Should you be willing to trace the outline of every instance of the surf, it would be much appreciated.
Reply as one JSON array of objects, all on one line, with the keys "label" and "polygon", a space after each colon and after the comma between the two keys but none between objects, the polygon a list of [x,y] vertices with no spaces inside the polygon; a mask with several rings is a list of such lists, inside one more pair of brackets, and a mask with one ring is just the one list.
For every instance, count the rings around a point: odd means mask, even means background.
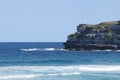
[{"label": "surf", "polygon": [[30,52],[37,51],[68,51],[62,48],[25,48],[23,49],[19,49],[22,51]]},{"label": "surf", "polygon": [[79,72],[83,71],[87,71],[96,72],[94,71],[101,72],[112,72],[119,71],[120,73],[120,65],[78,65],[74,66],[12,66],[0,67],[0,70],[6,70],[4,69],[8,70],[12,70],[10,71],[15,70],[19,70],[17,71],[22,70],[26,70],[36,72],[36,71],[41,72],[56,72],[60,71],[64,72],[69,71],[79,71]]},{"label": "surf", "polygon": [[52,76],[66,76],[75,75],[79,75],[81,73],[75,72],[71,73],[60,73],[54,74],[56,73],[48,74],[47,73],[41,74],[31,74],[27,75],[29,74],[21,75],[10,75],[4,76],[0,76],[0,79],[4,80],[5,79],[28,79],[37,77],[41,77]]},{"label": "surf", "polygon": [[60,77],[64,76],[62,77],[69,76],[86,76],[84,75],[89,76],[87,75],[92,76],[102,76],[103,74],[106,75],[113,75],[113,74],[118,77],[119,77],[120,73],[120,65],[77,65],[73,66],[12,66],[0,67],[0,80],[10,80],[8,79],[12,80],[21,79],[19,80],[26,79],[33,79],[40,78],[38,79],[45,77],[43,78],[52,77]]}]

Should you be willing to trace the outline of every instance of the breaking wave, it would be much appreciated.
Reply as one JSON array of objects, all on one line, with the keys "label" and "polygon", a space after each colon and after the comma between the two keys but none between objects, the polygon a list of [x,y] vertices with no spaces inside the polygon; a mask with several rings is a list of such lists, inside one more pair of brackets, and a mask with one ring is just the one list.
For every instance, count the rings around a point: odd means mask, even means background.
[{"label": "breaking wave", "polygon": [[27,49],[20,49],[23,51],[68,51],[62,48],[29,48]]},{"label": "breaking wave", "polygon": [[[96,73],[99,74],[103,73],[108,74],[117,73],[115,74],[120,75],[120,65],[80,65],[76,66],[14,66],[4,67],[0,67],[0,72],[3,74],[0,74],[0,80],[13,79],[11,80],[16,79],[30,79],[39,77],[54,76],[52,77],[59,76],[69,76],[73,75],[71,76],[83,75],[81,74],[87,75]],[[8,73],[3,73],[6,72]]]},{"label": "breaking wave", "polygon": [[[38,51],[70,51],[62,48],[26,48],[24,49],[20,49],[23,51],[29,52]],[[100,51],[111,52],[120,52],[120,50],[113,50],[107,49],[105,50],[91,50],[93,51],[102,52]]]},{"label": "breaking wave", "polygon": [[29,74],[25,75],[12,75],[4,76],[0,76],[0,79],[3,79],[1,80],[6,79],[28,79],[36,77],[39,77],[44,76],[42,77],[47,76],[64,76],[75,75],[79,75],[81,73],[75,72],[71,73],[62,73],[54,74],[56,73],[50,74],[45,73],[43,74],[31,74],[27,75]]},{"label": "breaking wave", "polygon": [[78,71],[79,72],[86,71],[97,72],[95,71],[99,72],[97,71],[102,72],[107,72],[120,71],[120,65],[79,65],[77,66],[11,66],[13,67],[8,66],[4,67],[0,67],[0,70],[5,70],[3,69],[12,70],[10,71],[15,70],[19,70],[17,71],[22,70],[24,70],[36,72],[36,71],[39,72],[74,72]]}]

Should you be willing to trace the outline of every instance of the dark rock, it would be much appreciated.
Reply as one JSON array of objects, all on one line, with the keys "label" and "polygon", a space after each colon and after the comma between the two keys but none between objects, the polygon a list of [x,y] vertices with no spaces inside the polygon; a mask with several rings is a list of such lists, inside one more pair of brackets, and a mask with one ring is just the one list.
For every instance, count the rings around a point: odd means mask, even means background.
[{"label": "dark rock", "polygon": [[98,24],[93,25],[85,24],[81,24],[77,26],[77,32],[74,33],[68,36],[68,40],[64,43],[65,47],[65,49],[72,50],[103,50],[108,49],[113,50],[120,49],[120,21],[114,21],[110,22],[105,22]]},{"label": "dark rock", "polygon": [[65,49],[72,50],[104,50],[109,49],[114,50],[118,49],[118,46],[117,45],[103,44],[84,44],[70,43],[64,43],[65,47]]}]

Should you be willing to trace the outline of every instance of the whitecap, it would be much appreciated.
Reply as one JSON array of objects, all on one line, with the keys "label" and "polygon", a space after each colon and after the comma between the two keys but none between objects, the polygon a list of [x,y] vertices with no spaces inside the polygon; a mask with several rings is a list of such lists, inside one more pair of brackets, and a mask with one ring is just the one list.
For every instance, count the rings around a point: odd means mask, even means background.
[{"label": "whitecap", "polygon": [[49,51],[53,51],[57,49],[53,48],[45,48],[42,50]]},{"label": "whitecap", "polygon": [[42,76],[40,75],[35,75],[31,74],[33,75],[12,75],[0,76],[0,80],[9,79],[26,79],[33,78],[38,76]]},{"label": "whitecap", "polygon": [[38,74],[31,74],[17,75],[12,75],[0,76],[0,80],[9,79],[28,79],[38,77],[51,76],[63,76],[76,75],[80,75],[80,73],[78,72],[73,72],[71,73],[50,73],[46,74],[48,73]]},{"label": "whitecap", "polygon": [[37,48],[31,48],[27,49],[20,49],[23,51],[39,51],[39,49]]},{"label": "whitecap", "polygon": [[75,66],[19,66],[5,67],[0,67],[0,70],[5,70],[3,69],[7,70],[5,69],[13,71],[14,70],[19,70],[17,71],[22,70],[37,72],[70,72],[74,71],[72,72],[80,71],[78,72],[85,71],[93,71],[91,72],[98,71],[104,72],[115,71],[119,71],[120,73],[120,65],[79,65]]},{"label": "whitecap", "polygon": [[113,50],[107,49],[105,50],[103,50],[109,52]]},{"label": "whitecap", "polygon": [[68,51],[62,48],[27,48],[29,49],[25,48],[27,49],[22,49],[20,50],[28,52],[32,51],[30,52],[37,51]]},{"label": "whitecap", "polygon": [[120,50],[116,50],[116,52],[120,52]]},{"label": "whitecap", "polygon": [[[76,75],[80,75],[86,73],[88,74],[89,73],[114,73],[120,74],[120,65],[77,65],[75,66],[14,66],[4,67],[0,67],[0,72],[1,72],[0,76],[0,80],[9,79],[26,79],[38,77],[51,76],[65,76]],[[8,73],[3,73],[6,72]]]}]

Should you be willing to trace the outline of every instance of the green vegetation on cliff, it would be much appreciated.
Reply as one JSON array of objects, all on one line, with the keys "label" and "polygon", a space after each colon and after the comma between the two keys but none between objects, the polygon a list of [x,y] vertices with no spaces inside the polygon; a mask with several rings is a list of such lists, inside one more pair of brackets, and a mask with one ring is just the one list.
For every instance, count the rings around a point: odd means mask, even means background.
[{"label": "green vegetation on cliff", "polygon": [[68,40],[66,41],[76,41],[82,44],[82,43],[89,44],[120,44],[120,40],[119,42],[120,38],[120,21],[112,21],[110,22],[103,22],[99,24],[92,25],[88,24],[81,24],[77,26],[77,32],[73,33],[75,34],[71,34],[68,36]]},{"label": "green vegetation on cliff", "polygon": [[93,25],[89,24],[80,24],[77,26],[77,30],[74,34],[70,34],[68,37],[68,40],[64,43],[65,47],[65,49],[72,50],[97,50],[95,49],[102,50],[109,49],[113,50],[120,49],[120,21],[112,21],[110,22],[101,22],[103,23]]}]

